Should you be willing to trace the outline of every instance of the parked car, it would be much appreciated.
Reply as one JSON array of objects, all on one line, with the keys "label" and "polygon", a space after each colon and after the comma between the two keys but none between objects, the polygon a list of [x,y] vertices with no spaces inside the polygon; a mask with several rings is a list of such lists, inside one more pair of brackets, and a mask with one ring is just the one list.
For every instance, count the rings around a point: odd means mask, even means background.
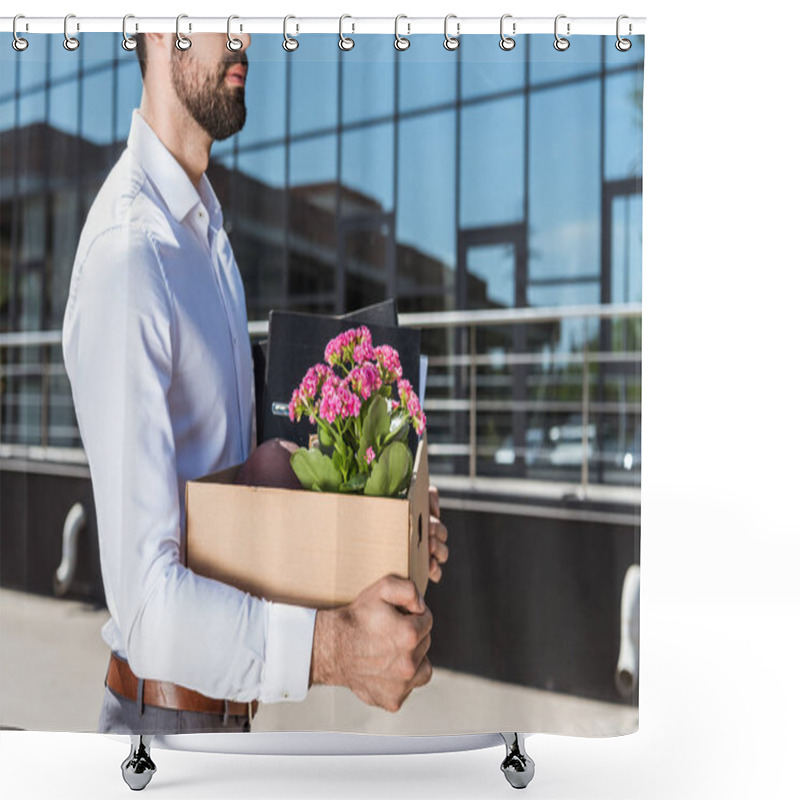
[{"label": "parked car", "polygon": [[[539,428],[530,428],[525,431],[524,462],[527,467],[541,462],[544,456],[544,431]],[[498,465],[514,465],[516,458],[514,447],[513,436],[509,435],[503,441],[500,447],[494,454],[494,462]]]}]

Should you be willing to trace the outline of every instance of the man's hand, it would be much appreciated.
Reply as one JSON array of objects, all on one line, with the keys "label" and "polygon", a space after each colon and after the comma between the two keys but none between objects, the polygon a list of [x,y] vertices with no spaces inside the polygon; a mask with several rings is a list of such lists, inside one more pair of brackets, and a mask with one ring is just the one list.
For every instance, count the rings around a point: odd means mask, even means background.
[{"label": "man's hand", "polygon": [[442,574],[441,564],[447,562],[449,551],[446,542],[448,534],[446,526],[440,521],[440,508],[438,487],[430,486],[429,493],[430,519],[429,524],[429,548],[430,552],[429,569],[429,579],[437,583],[441,580]]},{"label": "man's hand", "polygon": [[427,655],[431,640],[432,616],[412,581],[390,575],[365,588],[349,606],[317,611],[311,665],[310,683],[346,686],[364,702],[394,712],[398,711],[412,690],[427,683],[431,679],[432,668]]}]

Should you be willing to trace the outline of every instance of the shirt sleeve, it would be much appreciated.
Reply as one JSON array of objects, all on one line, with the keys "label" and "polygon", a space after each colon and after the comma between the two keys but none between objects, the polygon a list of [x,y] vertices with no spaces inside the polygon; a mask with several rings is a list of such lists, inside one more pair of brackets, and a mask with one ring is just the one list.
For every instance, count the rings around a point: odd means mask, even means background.
[{"label": "shirt sleeve", "polygon": [[146,230],[124,226],[107,230],[96,237],[74,269],[64,323],[63,350],[77,417],[92,476],[104,586],[110,613],[119,627],[130,666],[139,677],[171,681],[211,697],[242,701],[303,700],[307,693],[316,611],[270,602],[214,580],[197,575],[180,563],[180,509],[175,447],[169,402],[173,357],[172,303],[156,246]]}]

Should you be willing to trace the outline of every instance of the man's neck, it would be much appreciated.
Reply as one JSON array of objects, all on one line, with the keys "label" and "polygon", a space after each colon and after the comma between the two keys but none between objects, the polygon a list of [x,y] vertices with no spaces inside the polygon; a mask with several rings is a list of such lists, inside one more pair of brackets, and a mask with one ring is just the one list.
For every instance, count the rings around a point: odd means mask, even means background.
[{"label": "man's neck", "polygon": [[144,91],[140,107],[140,113],[165,146],[183,168],[195,187],[199,189],[201,179],[208,166],[211,146],[213,141],[181,104],[157,104],[149,102],[148,94]]}]

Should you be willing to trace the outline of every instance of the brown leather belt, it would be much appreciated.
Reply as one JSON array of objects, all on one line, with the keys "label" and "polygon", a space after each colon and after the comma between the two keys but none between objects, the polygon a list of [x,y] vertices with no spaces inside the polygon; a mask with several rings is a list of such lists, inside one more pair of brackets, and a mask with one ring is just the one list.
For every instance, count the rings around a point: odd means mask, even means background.
[{"label": "brown leather belt", "polygon": [[[209,698],[195,691],[170,682],[145,679],[143,683],[143,702],[148,705],[167,709],[208,713],[225,715],[227,702],[227,716],[249,716],[251,720],[258,708],[258,702],[254,700],[250,703]],[[138,702],[138,678],[131,670],[127,662],[112,653],[105,681],[105,685],[119,695],[135,702]]]}]

